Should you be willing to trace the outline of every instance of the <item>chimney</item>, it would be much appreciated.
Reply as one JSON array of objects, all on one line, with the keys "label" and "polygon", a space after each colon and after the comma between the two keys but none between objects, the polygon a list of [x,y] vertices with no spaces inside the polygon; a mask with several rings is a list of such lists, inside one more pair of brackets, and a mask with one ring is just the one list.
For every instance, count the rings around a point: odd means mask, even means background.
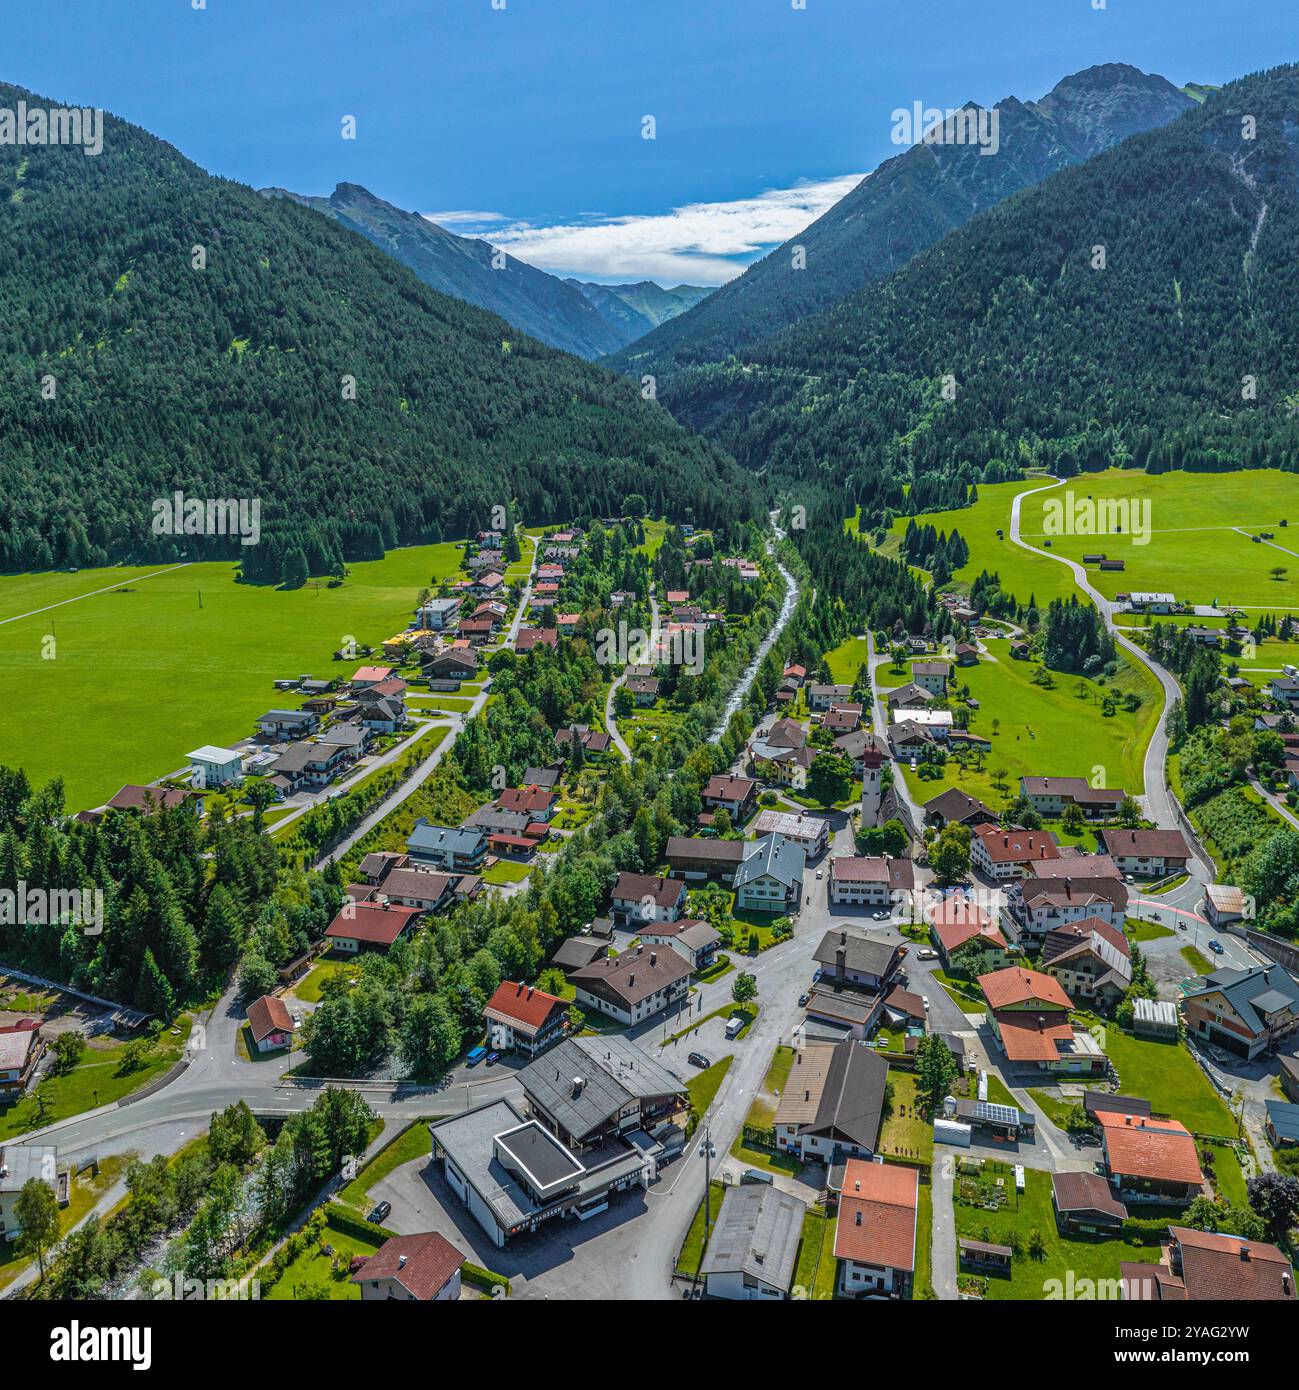
[{"label": "chimney", "polygon": [[656,967],[657,956],[657,952],[651,952],[650,958],[650,962],[651,968]]},{"label": "chimney", "polygon": [[804,1103],[810,1102],[810,1089],[805,1089],[804,1096]]},{"label": "chimney", "polygon": [[635,974],[634,972],[628,975],[628,990],[635,986]]},{"label": "chimney", "polygon": [[1251,1253],[1247,1244],[1242,1244],[1239,1254],[1242,1262],[1248,1262],[1251,1258]]},{"label": "chimney", "polygon": [[575,1076],[572,1080],[572,1096],[575,1098],[581,1095],[584,1085],[584,1079],[580,1076]]}]

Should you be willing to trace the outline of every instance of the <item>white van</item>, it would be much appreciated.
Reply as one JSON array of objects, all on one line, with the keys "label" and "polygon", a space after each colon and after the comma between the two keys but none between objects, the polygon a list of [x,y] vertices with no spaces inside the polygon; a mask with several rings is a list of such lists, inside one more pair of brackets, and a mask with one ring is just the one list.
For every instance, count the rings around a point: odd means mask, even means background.
[{"label": "white van", "polygon": [[746,1024],[747,1020],[739,1015],[734,1015],[728,1021],[725,1028],[725,1035],[728,1040],[734,1040]]}]

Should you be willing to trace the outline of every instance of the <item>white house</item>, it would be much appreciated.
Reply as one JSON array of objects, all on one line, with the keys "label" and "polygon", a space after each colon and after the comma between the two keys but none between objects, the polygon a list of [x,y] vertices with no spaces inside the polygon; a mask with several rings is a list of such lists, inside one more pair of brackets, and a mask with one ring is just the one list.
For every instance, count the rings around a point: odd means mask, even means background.
[{"label": "white house", "polygon": [[726,1190],[700,1270],[709,1297],[737,1300],[781,1301],[788,1298],[807,1208],[802,1201],[772,1185],[756,1184],[736,1186]]},{"label": "white house", "polygon": [[801,846],[779,834],[770,834],[746,847],[746,853],[735,873],[736,909],[771,913],[777,915],[797,911],[800,906],[805,855]]},{"label": "white house", "polygon": [[191,783],[195,788],[204,789],[242,784],[242,756],[238,751],[211,745],[205,745],[187,754],[190,763]]}]

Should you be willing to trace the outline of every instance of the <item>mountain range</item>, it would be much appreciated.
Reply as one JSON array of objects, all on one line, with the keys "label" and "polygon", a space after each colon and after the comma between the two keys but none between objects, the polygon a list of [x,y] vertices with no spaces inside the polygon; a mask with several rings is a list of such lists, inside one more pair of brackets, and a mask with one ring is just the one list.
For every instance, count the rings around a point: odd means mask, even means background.
[{"label": "mountain range", "polygon": [[[671,383],[677,371],[700,362],[717,361],[839,301],[869,281],[890,273],[986,208],[1068,166],[1081,162],[1131,135],[1164,125],[1196,104],[1196,98],[1164,79],[1124,64],[1106,64],[1068,76],[1039,101],[1022,102],[1011,96],[996,104],[998,148],[995,155],[984,155],[976,144],[917,143],[883,164],[812,224],[689,311],[615,354],[609,364],[638,376],[654,375],[661,398],[671,404]],[[794,270],[796,250],[801,250],[806,268]]]},{"label": "mountain range", "polygon": [[[500,317],[434,290],[366,239],[288,198],[271,198],[208,173],[147,131],[106,114],[101,153],[88,158],[79,147],[0,145],[0,477],[0,569],[31,569],[189,555],[239,555],[248,578],[275,578],[288,552],[301,550],[313,574],[400,543],[470,534],[501,504],[522,519],[540,520],[620,513],[629,494],[644,497],[649,510],[727,528],[754,504],[752,488],[722,451],[684,430],[630,381],[527,337]],[[236,537],[157,537],[150,528],[152,502],[179,489],[199,499],[260,499],[262,544],[241,548]],[[0,84],[0,106],[53,104],[24,89]],[[585,305],[576,289],[545,277]]]},{"label": "mountain range", "polygon": [[964,505],[970,483],[1017,475],[1029,466],[1066,474],[1110,465],[1168,469],[1295,468],[1299,448],[1299,66],[1286,66],[1233,82],[1160,129],[1135,136],[984,211],[892,274],[724,361],[689,368],[675,379],[670,403],[681,418],[707,431],[748,467],[846,492],[870,520],[883,520],[888,510]]},{"label": "mountain range", "polygon": [[710,289],[683,285],[668,291],[649,281],[625,285],[602,285],[557,277],[514,258],[483,240],[458,236],[419,213],[402,210],[355,183],[339,183],[329,197],[302,195],[279,187],[261,190],[266,196],[292,199],[325,215],[365,237],[411,270],[434,289],[499,315],[513,327],[549,345],[588,359],[608,355],[697,303]]}]

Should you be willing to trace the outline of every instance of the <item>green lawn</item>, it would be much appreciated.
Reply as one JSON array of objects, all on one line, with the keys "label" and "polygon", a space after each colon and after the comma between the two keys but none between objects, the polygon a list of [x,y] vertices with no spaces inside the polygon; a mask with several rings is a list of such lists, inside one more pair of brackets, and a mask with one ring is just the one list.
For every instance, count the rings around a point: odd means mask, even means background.
[{"label": "green lawn", "polygon": [[690,1079],[687,1084],[692,1109],[702,1121],[734,1059],[732,1055],[727,1055]]},{"label": "green lawn", "polygon": [[[916,799],[923,802],[953,785],[997,808],[1017,793],[1020,776],[1043,774],[1092,778],[1100,766],[1104,784],[1138,792],[1144,789],[1143,758],[1163,703],[1156,683],[1142,668],[1122,657],[1117,675],[1105,684],[1062,672],[1050,673],[1055,686],[1049,690],[1031,681],[1036,664],[1010,659],[1008,641],[990,638],[986,644],[995,661],[983,658],[977,666],[957,670],[958,687],[966,685],[981,707],[971,715],[969,730],[990,740],[993,751],[982,755],[982,769],[973,760],[965,770],[950,756],[936,779],[923,780],[907,768],[903,773]],[[1112,716],[1103,715],[1101,704],[1106,692],[1123,694],[1131,690],[1143,700],[1136,712],[1130,713],[1120,705]],[[1004,791],[995,786],[993,772],[1004,771]]]},{"label": "green lawn", "polygon": [[[33,782],[63,775],[70,808],[99,805],[125,781],[148,782],[183,767],[187,751],[203,743],[223,744],[251,735],[257,714],[294,698],[274,690],[273,680],[308,673],[325,679],[349,675],[360,662],[333,663],[331,654],[347,638],[374,645],[405,627],[422,587],[456,572],[462,553],[451,543],[391,551],[383,560],[352,564],[346,581],[336,589],[315,581],[296,591],[236,583],[233,563],[202,562],[160,573],[166,565],[0,576],[0,701],[6,709],[6,733],[12,746],[23,748],[26,769]],[[166,691],[168,717],[160,723],[156,714],[158,691]],[[54,660],[42,655],[46,636],[56,638]]]},{"label": "green lawn", "polygon": [[[678,1274],[690,1278],[696,1277],[705,1252],[705,1200],[701,1199],[677,1258],[676,1269]],[[711,1223],[715,1224],[725,1192],[724,1184],[715,1180],[709,1186]]]},{"label": "green lawn", "polygon": [[1125,930],[1131,943],[1137,944],[1174,935],[1173,929],[1158,924],[1136,919],[1127,919],[1125,923]]},{"label": "green lawn", "polygon": [[801,1300],[828,1301],[834,1297],[837,1267],[833,1251],[837,1224],[836,1218],[826,1212],[824,1207],[810,1206],[805,1213],[792,1286],[793,1297]]},{"label": "green lawn", "polygon": [[1192,945],[1186,945],[1180,948],[1180,955],[1195,976],[1202,976],[1212,973],[1215,967],[1209,958]]},{"label": "green lawn", "polygon": [[932,1237],[933,1211],[931,1182],[928,1174],[921,1170],[919,1177],[915,1264],[912,1299],[920,1299],[932,1284]]},{"label": "green lawn", "polygon": [[[851,685],[855,683],[859,667],[867,662],[868,656],[868,644],[865,638],[853,636],[847,639],[839,646],[826,653],[826,659],[834,683]],[[881,680],[886,680],[886,667],[879,674]]]},{"label": "green lawn", "polygon": [[123,1062],[128,1043],[96,1039],[90,1041],[79,1064],[68,1075],[46,1079],[39,1084],[38,1091],[46,1100],[44,1111],[38,1106],[35,1093],[30,1093],[0,1111],[0,1140],[13,1139],[29,1131],[120,1100],[155,1080],[179,1059],[190,1030],[190,1019],[186,1016],[178,1020],[179,1037],[165,1031],[150,1051],[143,1066],[133,1071],[123,1071]]},{"label": "green lawn", "polygon": [[1245,1178],[1238,1155],[1232,1146],[1220,1144],[1206,1145],[1213,1155],[1212,1180],[1216,1195],[1235,1205],[1248,1205],[1248,1194]]},{"label": "green lawn", "polygon": [[530,863],[525,863],[499,858],[496,863],[483,874],[483,881],[490,884],[501,885],[520,882],[528,876],[534,866]]},{"label": "green lawn", "polygon": [[426,1116],[412,1122],[373,1157],[339,1193],[337,1199],[367,1217],[371,1206],[369,1195],[372,1188],[381,1180],[406,1163],[422,1158],[428,1158],[431,1152],[431,1138],[426,1126],[438,1116]]},{"label": "green lawn", "polygon": [[1194,1132],[1232,1137],[1237,1131],[1236,1122],[1186,1047],[1179,1043],[1141,1039],[1107,1024],[1105,1029],[1104,1048],[1120,1075],[1120,1094],[1149,1098],[1157,1111],[1168,1114]]},{"label": "green lawn", "polygon": [[[1027,1168],[1025,1193],[1015,1195],[1013,1171],[1009,1165],[999,1165],[997,1173],[987,1164],[987,1175],[1003,1177],[1009,1203],[995,1212],[957,1200],[955,1206],[957,1236],[1011,1245],[1017,1238],[1021,1251],[1014,1257],[1010,1277],[989,1276],[986,1297],[998,1300],[1038,1301],[1047,1298],[1049,1280],[1065,1281],[1067,1272],[1072,1270],[1074,1279],[1119,1279],[1121,1263],[1158,1260],[1159,1238],[1151,1235],[1144,1245],[1130,1239],[1065,1238],[1058,1233],[1054,1217],[1050,1174]],[[1033,1231],[1040,1233],[1044,1243],[1044,1257],[1036,1260],[1027,1252]]]},{"label": "green lawn", "polygon": [[331,959],[325,958],[318,961],[290,992],[301,1001],[311,1003],[319,1003],[322,997],[322,987],[326,980],[336,975],[349,972],[353,978],[359,975],[359,964],[353,959]]},{"label": "green lawn", "polygon": [[350,1282],[348,1266],[355,1255],[372,1256],[383,1242],[372,1242],[338,1229],[327,1221],[323,1238],[335,1252],[332,1258],[323,1254],[318,1246],[305,1251],[286,1268],[282,1276],[266,1295],[267,1301],[291,1301],[295,1299],[295,1290],[299,1285],[323,1288],[331,1301],[360,1300],[360,1286]]},{"label": "green lawn", "polygon": [[888,1080],[892,1087],[892,1109],[882,1125],[878,1151],[885,1155],[893,1155],[929,1165],[933,1156],[933,1122],[926,1118],[918,1096],[917,1080],[915,1074],[890,1068]]}]

